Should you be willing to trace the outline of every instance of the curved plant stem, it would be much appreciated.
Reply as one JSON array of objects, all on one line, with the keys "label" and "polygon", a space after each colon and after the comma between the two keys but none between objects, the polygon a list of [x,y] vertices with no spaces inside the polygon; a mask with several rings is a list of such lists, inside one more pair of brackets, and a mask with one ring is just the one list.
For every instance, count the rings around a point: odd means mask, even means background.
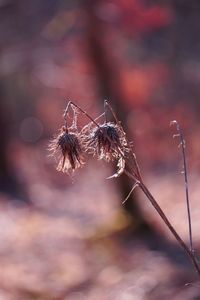
[{"label": "curved plant stem", "polygon": [[[196,259],[193,252],[191,251],[179,235],[167,217],[159,205],[146,186],[142,181],[137,181],[137,184],[146,196],[162,219],[175,238],[179,244],[189,257],[197,273],[200,278],[200,268]],[[132,174],[125,170],[125,174],[129,177],[135,180],[135,178]]]},{"label": "curved plant stem", "polygon": [[147,196],[151,203],[158,213],[169,229],[176,239],[180,245],[184,250],[190,258],[199,276],[200,276],[200,268],[193,253],[188,247],[179,235],[170,222],[152,195],[143,183],[139,183],[141,184],[139,186],[146,196]]}]

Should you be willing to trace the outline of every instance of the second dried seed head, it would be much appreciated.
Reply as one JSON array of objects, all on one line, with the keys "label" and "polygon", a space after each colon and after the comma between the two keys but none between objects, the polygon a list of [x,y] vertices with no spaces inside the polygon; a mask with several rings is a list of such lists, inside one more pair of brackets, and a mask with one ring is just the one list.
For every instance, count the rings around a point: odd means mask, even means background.
[{"label": "second dried seed head", "polygon": [[127,143],[124,132],[122,130],[119,126],[113,123],[109,122],[101,125],[100,125],[94,129],[92,131],[88,137],[87,140],[86,146],[90,153],[92,153],[98,157],[100,159],[104,159],[107,161],[113,160],[114,159],[118,159],[119,157],[124,155],[126,150],[127,150]]}]

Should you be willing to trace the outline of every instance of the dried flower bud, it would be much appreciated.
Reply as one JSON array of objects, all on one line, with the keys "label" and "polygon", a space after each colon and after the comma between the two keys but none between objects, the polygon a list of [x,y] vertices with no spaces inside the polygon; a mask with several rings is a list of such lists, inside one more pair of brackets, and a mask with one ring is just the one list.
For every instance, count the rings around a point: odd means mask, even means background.
[{"label": "dried flower bud", "polygon": [[109,122],[110,123],[105,123],[94,129],[88,138],[88,140],[86,144],[86,148],[95,155],[97,155],[99,159],[104,159],[107,161],[114,160],[112,159],[117,159],[125,154],[125,152],[127,149],[127,143],[124,132],[122,130],[119,126],[113,123]]},{"label": "dried flower bud", "polygon": [[68,132],[65,127],[63,127],[60,134],[51,142],[49,149],[53,154],[54,155],[58,154],[59,156],[59,160],[57,168],[58,171],[67,172],[71,169],[74,170],[80,167],[83,163],[81,144],[79,140],[78,134],[72,132]]}]

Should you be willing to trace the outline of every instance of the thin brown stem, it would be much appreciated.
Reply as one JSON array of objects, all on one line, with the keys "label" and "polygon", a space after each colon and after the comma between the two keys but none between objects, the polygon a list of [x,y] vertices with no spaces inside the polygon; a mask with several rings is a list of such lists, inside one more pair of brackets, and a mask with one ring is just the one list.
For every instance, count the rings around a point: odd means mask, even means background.
[{"label": "thin brown stem", "polygon": [[118,119],[112,107],[108,101],[106,100],[104,100],[104,108],[108,107],[115,120],[115,121],[119,127],[123,130],[122,125],[121,127],[121,123]]},{"label": "thin brown stem", "polygon": [[88,117],[86,118],[88,118],[99,128],[100,127],[98,123],[84,110],[73,102],[71,100],[68,104],[68,105],[72,105],[78,109],[86,116]]},{"label": "thin brown stem", "polygon": [[66,129],[64,130],[68,131],[68,125],[67,118],[69,110],[71,103],[71,101],[68,102],[63,115],[65,121],[65,125]]},{"label": "thin brown stem", "polygon": [[134,164],[138,178],[141,182],[142,180],[142,178],[139,166],[137,161],[136,156],[134,152],[132,152],[132,156],[133,158]]},{"label": "thin brown stem", "polygon": [[104,106],[105,118],[105,122],[106,124],[108,120],[107,115],[107,109],[108,105],[107,104],[107,100],[104,100]]},{"label": "thin brown stem", "polygon": [[[137,183],[138,185],[151,203],[152,205],[160,216],[171,232],[179,244],[183,249],[189,257],[195,268],[200,278],[200,268],[197,262],[193,252],[191,251],[179,235],[171,223],[168,219],[163,211],[157,202],[148,189],[142,181],[138,181]],[[135,180],[135,177],[133,176],[129,172],[125,171],[125,174],[129,177]]]},{"label": "thin brown stem", "polygon": [[184,250],[190,258],[199,276],[200,276],[200,269],[198,264],[194,255],[179,235],[170,222],[158,204],[154,198],[145,185],[142,182],[138,185],[150,201],[151,203],[158,213],[167,226],[178,242],[179,244]]},{"label": "thin brown stem", "polygon": [[182,129],[179,124],[176,120],[175,120],[171,122],[171,125],[175,124],[178,134],[173,136],[174,137],[179,137],[180,139],[180,144],[182,152],[183,162],[183,171],[184,175],[185,191],[186,203],[188,219],[188,226],[190,245],[190,251],[194,251],[193,245],[192,230],[191,215],[190,208],[189,193],[188,182],[188,178],[187,174],[188,174],[187,170],[186,155],[185,150],[186,144],[183,133]]}]

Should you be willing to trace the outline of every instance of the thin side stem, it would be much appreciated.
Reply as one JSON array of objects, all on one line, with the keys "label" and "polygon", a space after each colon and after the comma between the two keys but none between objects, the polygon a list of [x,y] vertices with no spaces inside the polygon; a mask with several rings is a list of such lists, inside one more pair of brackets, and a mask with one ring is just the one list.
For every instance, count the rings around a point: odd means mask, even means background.
[{"label": "thin side stem", "polygon": [[184,184],[185,182],[185,193],[187,210],[188,220],[188,226],[190,245],[190,251],[194,251],[193,245],[192,230],[191,215],[190,208],[189,193],[188,182],[188,178],[187,174],[188,174],[187,170],[186,155],[185,151],[186,143],[183,134],[183,132],[178,122],[176,121],[174,121],[170,124],[175,124],[177,129],[178,135],[174,135],[174,137],[178,136],[180,139],[180,144],[182,152],[183,162]]},{"label": "thin side stem", "polygon": [[118,125],[119,127],[120,125],[120,129],[121,127],[122,129],[123,130],[123,128],[122,127],[121,124],[121,123],[118,119],[112,107],[107,100],[104,100],[104,110],[107,106],[108,107],[115,120],[115,121]]},{"label": "thin side stem", "polygon": [[123,201],[122,204],[126,204],[125,203],[129,198],[132,193],[135,189],[137,186],[138,188],[138,183],[136,182],[133,186],[131,190]]},{"label": "thin side stem", "polygon": [[71,100],[68,104],[68,105],[72,105],[78,109],[85,115],[88,117],[86,118],[88,118],[99,128],[100,127],[98,123],[84,110],[73,102]]}]

